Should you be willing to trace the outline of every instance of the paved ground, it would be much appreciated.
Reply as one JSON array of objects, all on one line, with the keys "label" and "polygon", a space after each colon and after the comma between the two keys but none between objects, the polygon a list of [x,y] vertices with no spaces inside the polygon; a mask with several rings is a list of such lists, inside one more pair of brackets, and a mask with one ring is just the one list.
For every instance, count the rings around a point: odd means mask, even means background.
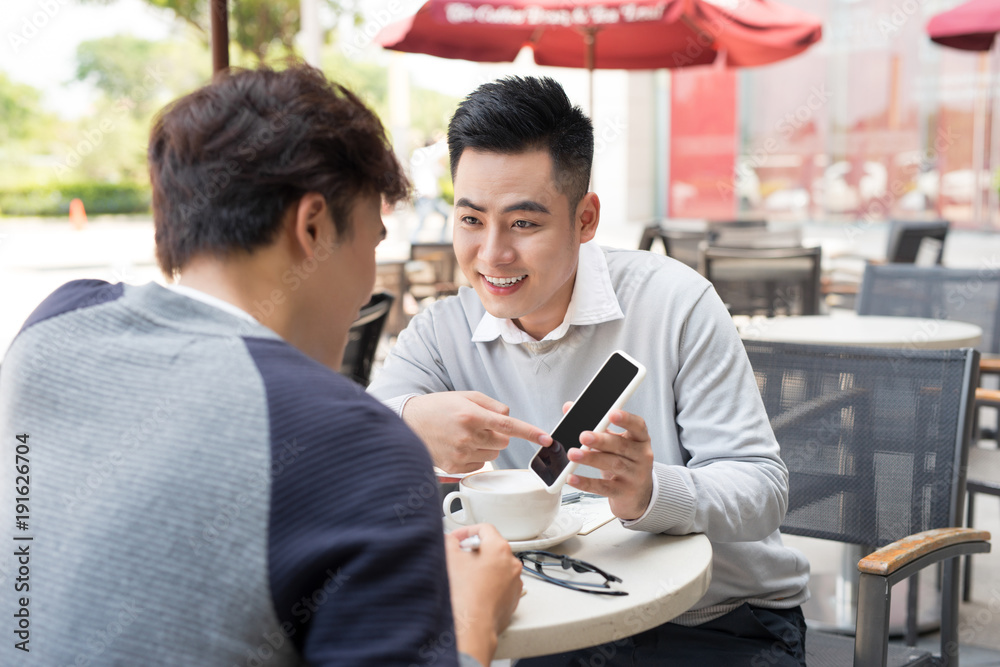
[{"label": "paved ground", "polygon": [[[90,278],[137,283],[163,279],[155,265],[152,226],[149,219],[98,218],[92,219],[84,230],[75,230],[62,220],[0,219],[0,359],[26,317],[49,292],[70,279]],[[1000,553],[977,556],[973,602],[962,604],[960,624],[963,666],[1000,665]],[[847,271],[860,270],[863,260],[850,257],[883,257],[886,240],[886,225],[861,226],[808,225],[805,229],[805,241],[823,243],[825,264],[833,263]],[[1000,266],[1000,235],[955,230],[949,234],[944,260],[946,265],[995,269]],[[405,213],[386,216],[388,239],[379,249],[379,257],[402,258],[407,255],[412,216]],[[641,224],[612,225],[606,220],[597,237],[602,244],[635,248],[641,233]],[[1000,534],[1000,499],[983,496],[977,505],[976,524]],[[438,230],[432,226],[425,230],[426,240],[437,240]],[[924,635],[922,643],[934,644],[937,635]]]}]

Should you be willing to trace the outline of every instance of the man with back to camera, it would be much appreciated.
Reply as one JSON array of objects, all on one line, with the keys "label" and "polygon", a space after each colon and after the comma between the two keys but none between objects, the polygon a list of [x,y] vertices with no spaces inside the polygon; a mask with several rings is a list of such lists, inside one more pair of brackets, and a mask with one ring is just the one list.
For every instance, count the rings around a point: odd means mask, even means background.
[{"label": "man with back to camera", "polygon": [[[24,608],[24,635],[0,648],[0,664],[239,665],[487,665],[519,599],[521,566],[492,526],[478,526],[444,538],[438,505],[408,505],[411,491],[437,487],[429,457],[414,434],[391,412],[338,373],[349,326],[371,294],[375,276],[375,247],[385,234],[379,204],[405,197],[408,185],[378,120],[354,95],[307,66],[228,73],[167,107],[155,120],[149,146],[157,258],[162,270],[179,284],[135,286],[88,280],[69,282],[48,297],[28,319],[6,354],[0,376],[0,431],[5,439],[4,507],[13,507],[14,434],[23,434],[30,515],[22,532],[5,522],[6,541],[30,549],[30,579],[18,595],[2,595],[2,616],[11,620]],[[475,554],[459,550],[459,539],[478,532],[483,544]],[[19,568],[7,553],[0,562],[3,574]]]},{"label": "man with back to camera", "polygon": [[726,309],[706,279],[674,259],[648,253],[599,247],[593,240],[600,217],[600,199],[588,189],[594,144],[592,124],[552,78],[508,78],[481,86],[461,103],[450,122],[448,136],[455,197],[454,247],[460,266],[473,287],[431,306],[411,321],[368,391],[395,409],[421,437],[439,468],[466,473],[491,460],[505,468],[525,468],[538,446],[552,443],[539,426],[554,427],[566,400],[575,398],[611,352],[621,348],[647,367],[649,373],[624,410],[613,411],[611,419],[621,434],[584,432],[569,459],[596,468],[601,478],[572,475],[568,482],[578,489],[608,496],[613,513],[630,529],[669,534],[706,533],[714,548],[711,588],[693,608],[672,622],[604,647],[522,661],[518,665],[580,665],[598,658],[608,665],[697,665],[804,664],[804,622],[799,604],[807,599],[808,563],[798,551],[783,546],[778,529],[787,507],[787,476],[745,353]]}]

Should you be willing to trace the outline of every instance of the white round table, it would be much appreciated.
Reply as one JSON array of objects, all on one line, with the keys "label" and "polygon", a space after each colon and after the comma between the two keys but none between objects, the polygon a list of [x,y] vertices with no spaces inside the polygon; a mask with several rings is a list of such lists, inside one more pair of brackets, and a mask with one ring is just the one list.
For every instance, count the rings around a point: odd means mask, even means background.
[{"label": "white round table", "polygon": [[617,519],[585,536],[578,535],[548,551],[565,554],[590,563],[624,580],[615,589],[628,591],[628,596],[607,596],[590,594],[564,588],[527,575],[521,575],[526,593],[521,599],[510,626],[500,635],[496,658],[523,658],[562,652],[603,644],[648,630],[672,619],[689,609],[705,594],[711,579],[712,549],[709,540],[702,534],[671,536],[632,531],[622,527]]},{"label": "white round table", "polygon": [[977,346],[982,336],[982,329],[977,325],[958,321],[900,317],[868,316],[821,316],[808,316],[768,318],[755,318],[740,327],[740,337],[746,340],[832,345],[842,345],[931,349],[944,349]]}]

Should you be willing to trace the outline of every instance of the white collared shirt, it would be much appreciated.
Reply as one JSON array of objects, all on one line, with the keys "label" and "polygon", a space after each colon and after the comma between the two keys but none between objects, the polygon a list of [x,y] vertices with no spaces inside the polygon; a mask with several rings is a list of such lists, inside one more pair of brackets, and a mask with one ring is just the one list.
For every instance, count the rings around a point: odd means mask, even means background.
[{"label": "white collared shirt", "polygon": [[170,290],[198,301],[217,308],[255,324],[259,323],[251,314],[236,306],[226,301],[201,291],[188,286],[176,284],[167,284],[163,286]]},{"label": "white collared shirt", "polygon": [[[542,341],[559,340],[564,336],[571,325],[591,325],[625,318],[612,284],[606,258],[598,243],[593,240],[581,245],[573,292],[563,322],[556,328],[543,337]],[[531,336],[516,326],[512,320],[497,318],[487,312],[483,316],[472,336],[472,342],[489,342],[499,337],[509,344],[536,342]]]}]

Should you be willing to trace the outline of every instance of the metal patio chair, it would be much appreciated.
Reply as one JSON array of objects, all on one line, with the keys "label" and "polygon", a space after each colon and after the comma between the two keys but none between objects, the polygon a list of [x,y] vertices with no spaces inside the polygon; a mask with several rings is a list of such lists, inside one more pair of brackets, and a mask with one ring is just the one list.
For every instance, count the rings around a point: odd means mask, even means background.
[{"label": "metal patio chair", "polygon": [[[947,665],[956,664],[959,556],[990,551],[989,533],[961,528],[968,444],[971,432],[978,357],[976,350],[904,350],[889,348],[859,348],[743,341],[789,474],[789,507],[781,529],[783,533],[858,545],[867,556],[859,560],[856,636],[852,638],[809,629],[805,642],[809,667],[828,665]],[[940,656],[908,647],[888,644],[891,586],[940,561],[944,563]]]},{"label": "metal patio chair", "polygon": [[868,264],[863,275],[856,311],[860,315],[874,315],[929,318],[970,322],[983,328],[983,339],[977,348],[983,353],[1000,354],[1000,271],[972,268],[921,267],[910,264]]},{"label": "metal patio chair", "polygon": [[[698,249],[701,242],[706,241],[714,245],[728,245],[724,243],[718,243],[719,238],[748,238],[755,239],[768,233],[766,220],[757,218],[727,220],[669,219],[649,223],[645,226],[638,246],[640,250],[651,250],[656,240],[661,242],[665,254],[678,260],[696,269],[698,268]],[[753,247],[753,244],[742,243],[742,247]]]},{"label": "metal patio chair", "polygon": [[405,267],[407,290],[418,302],[426,298],[436,299],[456,294],[460,285],[465,283],[451,242],[419,242],[411,244],[410,258]]},{"label": "metal patio chair", "polygon": [[714,246],[702,243],[699,256],[699,270],[713,285],[732,315],[812,315],[819,314],[820,303],[821,247],[738,248]]},{"label": "metal patio chair", "polygon": [[384,327],[394,301],[393,295],[386,293],[376,293],[361,310],[359,316],[351,325],[340,372],[363,386],[368,386],[375,355]]},{"label": "metal patio chair", "polygon": [[[919,317],[970,322],[983,328],[983,337],[978,349],[987,356],[980,359],[980,375],[1000,375],[1000,270],[984,268],[921,267],[910,264],[869,264],[866,268],[857,305],[858,315],[881,315]],[[977,464],[970,467],[968,478],[968,506],[967,519],[970,525],[974,518],[975,494],[982,493],[1000,496],[1000,451],[973,447],[969,457]],[[970,600],[972,557],[966,559],[963,600]],[[1000,409],[1000,401],[992,400],[980,390],[977,401],[978,408]],[[973,444],[981,439],[996,439],[996,432],[976,428]]]},{"label": "metal patio chair", "polygon": [[941,264],[945,242],[950,223],[945,220],[921,221],[899,220],[892,220],[890,224],[886,255],[886,261],[892,263],[908,263],[912,264],[920,258],[921,244],[930,243],[932,249],[929,264]]}]

